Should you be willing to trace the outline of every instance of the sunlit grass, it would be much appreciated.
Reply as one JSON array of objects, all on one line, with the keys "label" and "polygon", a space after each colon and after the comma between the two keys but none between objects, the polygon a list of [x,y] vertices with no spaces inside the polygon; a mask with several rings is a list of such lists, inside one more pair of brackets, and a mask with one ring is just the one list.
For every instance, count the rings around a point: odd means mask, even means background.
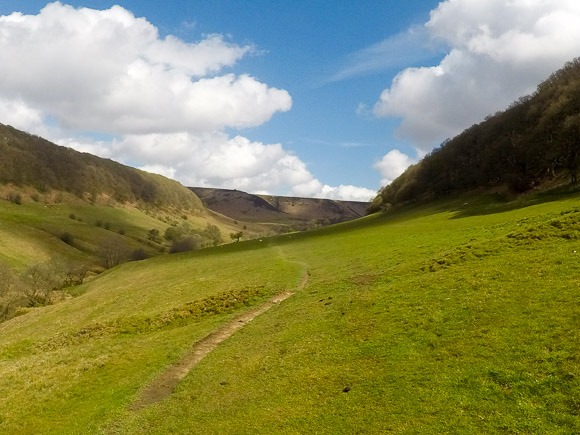
[{"label": "sunlit grass", "polygon": [[[493,433],[574,433],[580,431],[580,366],[578,298],[580,241],[571,236],[580,220],[577,195],[542,202],[511,204],[480,197],[413,207],[315,231],[241,243],[187,255],[161,257],[116,268],[81,289],[81,296],[60,305],[39,309],[0,325],[0,395],[0,431],[31,433]],[[270,294],[297,286],[305,263],[310,280],[304,289],[249,323],[200,362],[166,400],[137,412],[127,410],[137,394],[196,341],[245,308],[239,305],[213,315],[143,327],[194,301],[224,299],[234,289],[258,289],[248,304],[257,304]],[[86,338],[74,339],[76,332],[102,325]]]}]

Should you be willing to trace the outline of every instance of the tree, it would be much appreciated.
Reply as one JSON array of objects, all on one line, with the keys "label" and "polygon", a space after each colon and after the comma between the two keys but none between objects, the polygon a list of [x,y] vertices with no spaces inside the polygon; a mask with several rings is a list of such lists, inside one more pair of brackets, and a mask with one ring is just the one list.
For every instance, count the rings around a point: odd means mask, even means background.
[{"label": "tree", "polygon": [[150,241],[157,243],[161,243],[161,239],[159,230],[154,228],[150,230],[149,231],[147,236]]},{"label": "tree", "polygon": [[99,256],[102,258],[103,266],[107,269],[117,266],[128,258],[130,250],[128,245],[122,237],[117,235],[115,235],[102,240],[99,245],[98,252]]},{"label": "tree", "polygon": [[170,253],[179,253],[191,251],[200,248],[202,238],[198,235],[193,235],[177,240],[173,241],[170,248]]},{"label": "tree", "polygon": [[231,239],[237,241],[235,242],[239,242],[243,235],[243,231],[238,231],[240,232],[230,233],[230,237]]},{"label": "tree", "polygon": [[30,266],[21,274],[21,280],[23,287],[23,292],[32,305],[41,305],[50,302],[50,296],[53,290],[57,288],[61,282],[59,282],[58,270],[53,263],[42,263]]},{"label": "tree", "polygon": [[223,241],[222,237],[221,232],[217,226],[208,223],[206,228],[204,232],[204,234],[209,241],[212,246],[216,246],[222,243]]},{"label": "tree", "polygon": [[3,263],[0,263],[0,297],[2,297],[9,293],[12,288],[14,284],[14,276],[12,271],[9,266]]}]

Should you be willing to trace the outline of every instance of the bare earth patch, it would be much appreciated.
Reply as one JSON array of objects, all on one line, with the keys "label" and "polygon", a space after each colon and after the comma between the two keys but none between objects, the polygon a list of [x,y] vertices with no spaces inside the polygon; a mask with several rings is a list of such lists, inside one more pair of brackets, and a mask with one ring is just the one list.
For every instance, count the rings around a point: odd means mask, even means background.
[{"label": "bare earth patch", "polygon": [[[172,393],[179,382],[183,378],[208,354],[222,342],[228,338],[255,318],[267,311],[273,306],[280,303],[291,296],[294,292],[287,290],[273,297],[260,306],[250,309],[236,317],[229,322],[196,343],[188,353],[178,362],[170,367],[148,386],[142,392],[139,398],[130,406],[130,410],[137,411],[147,406],[157,403]],[[305,271],[297,288],[297,290],[303,289],[308,280],[308,272]]]}]

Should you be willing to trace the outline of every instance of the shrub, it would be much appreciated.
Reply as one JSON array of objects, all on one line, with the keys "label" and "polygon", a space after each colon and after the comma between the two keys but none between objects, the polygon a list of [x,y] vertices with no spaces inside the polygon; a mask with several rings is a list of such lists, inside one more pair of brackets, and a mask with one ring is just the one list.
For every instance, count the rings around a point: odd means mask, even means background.
[{"label": "shrub", "polygon": [[13,203],[17,205],[21,205],[22,201],[22,197],[20,193],[12,192],[11,191],[8,195],[8,200]]},{"label": "shrub", "polygon": [[149,256],[144,249],[141,248],[137,248],[139,249],[136,249],[132,252],[130,257],[131,261],[138,261],[147,259]]},{"label": "shrub", "polygon": [[190,236],[185,238],[178,240],[173,241],[170,248],[170,253],[178,253],[191,251],[199,248],[199,244],[198,239],[194,236]]},{"label": "shrub", "polygon": [[76,215],[74,213],[70,213],[69,216],[70,219],[75,220],[76,220]]},{"label": "shrub", "polygon": [[160,243],[161,241],[160,233],[158,229],[150,229],[148,233],[148,239],[156,243]]},{"label": "shrub", "polygon": [[68,245],[72,246],[73,242],[74,242],[74,238],[70,233],[66,232],[65,232],[61,234],[60,239],[62,241]]}]

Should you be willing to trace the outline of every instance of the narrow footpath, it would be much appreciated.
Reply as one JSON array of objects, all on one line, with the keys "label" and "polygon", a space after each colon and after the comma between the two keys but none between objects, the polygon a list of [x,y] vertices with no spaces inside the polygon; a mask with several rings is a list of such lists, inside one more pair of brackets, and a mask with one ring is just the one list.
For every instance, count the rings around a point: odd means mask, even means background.
[{"label": "narrow footpath", "polygon": [[197,342],[185,356],[178,362],[170,367],[165,371],[145,389],[134,403],[130,406],[130,410],[137,411],[147,406],[154,404],[171,395],[180,380],[184,378],[201,360],[221,343],[258,316],[267,311],[275,305],[280,303],[290,297],[296,291],[303,289],[308,281],[308,271],[304,270],[301,279],[294,291],[287,290],[273,297],[261,305],[250,309],[239,315],[204,338]]}]

